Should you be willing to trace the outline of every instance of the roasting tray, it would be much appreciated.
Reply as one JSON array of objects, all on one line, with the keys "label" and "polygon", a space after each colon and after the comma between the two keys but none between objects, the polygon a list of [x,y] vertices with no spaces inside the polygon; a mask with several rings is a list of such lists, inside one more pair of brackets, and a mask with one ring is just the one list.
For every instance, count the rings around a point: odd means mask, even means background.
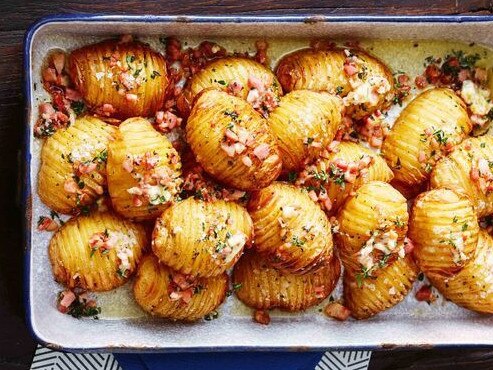
[{"label": "roasting tray", "polygon": [[[368,320],[339,322],[326,318],[320,311],[324,304],[300,314],[273,312],[271,325],[265,326],[253,323],[250,311],[231,296],[221,309],[219,319],[191,324],[173,323],[148,317],[133,302],[130,292],[131,283],[113,292],[98,295],[98,300],[104,309],[99,320],[84,319],[78,320],[58,312],[54,304],[57,291],[61,289],[53,280],[47,252],[50,233],[41,233],[36,230],[36,220],[48,211],[41,203],[36,191],[40,143],[32,134],[39,102],[47,98],[40,81],[40,71],[42,60],[48,50],[55,48],[71,48],[107,37],[122,34],[134,34],[164,51],[158,42],[159,36],[168,35],[202,39],[227,38],[239,42],[263,38],[281,38],[281,45],[288,45],[292,39],[295,48],[314,38],[404,40],[440,40],[480,44],[493,48],[493,17],[487,16],[374,16],[188,16],[64,15],[45,18],[32,25],[26,34],[24,48],[26,119],[23,154],[24,170],[23,190],[25,267],[25,302],[28,321],[33,334],[40,343],[51,348],[74,351],[162,352],[167,351],[265,351],[270,350],[307,351],[334,349],[372,349],[410,347],[493,346],[493,317],[472,313],[442,300],[431,305],[416,302],[413,292],[399,305]],[[406,58],[407,49],[395,47],[396,58]]]}]

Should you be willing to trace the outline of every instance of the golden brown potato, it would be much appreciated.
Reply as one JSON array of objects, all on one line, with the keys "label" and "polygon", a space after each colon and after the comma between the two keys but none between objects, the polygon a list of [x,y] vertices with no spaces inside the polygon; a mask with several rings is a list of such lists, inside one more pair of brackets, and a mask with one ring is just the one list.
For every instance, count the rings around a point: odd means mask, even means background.
[{"label": "golden brown potato", "polygon": [[342,100],[336,96],[327,93],[304,90],[296,90],[282,97],[278,107],[274,109],[268,118],[269,127],[278,141],[283,164],[283,171],[300,171],[305,164],[313,161],[332,141],[341,122]]},{"label": "golden brown potato", "polygon": [[357,119],[370,115],[377,110],[390,106],[394,93],[392,73],[381,61],[360,50],[347,50],[340,49],[322,50],[303,49],[294,52],[283,57],[277,66],[276,74],[285,92],[303,89],[327,92],[340,95],[348,109],[347,113]]},{"label": "golden brown potato", "polygon": [[151,219],[155,218],[174,201],[179,192],[182,181],[180,177],[181,162],[178,154],[168,139],[155,130],[147,120],[142,118],[132,118],[125,121],[120,125],[116,134],[116,139],[109,144],[107,169],[108,177],[108,187],[114,209],[122,215],[126,217],[138,220]]},{"label": "golden brown potato", "polygon": [[336,148],[325,157],[321,157],[314,163],[307,166],[297,177],[296,185],[305,187],[313,199],[318,199],[323,209],[330,214],[334,213],[344,202],[349,196],[353,192],[366,183],[373,181],[391,182],[393,174],[383,158],[373,151],[355,143],[349,142],[341,142]]},{"label": "golden brown potato", "polygon": [[186,134],[187,140],[198,161],[207,172],[221,182],[229,186],[243,190],[255,190],[269,185],[279,175],[282,165],[277,142],[268,127],[265,120],[247,103],[241,99],[217,90],[207,90],[202,93],[194,105],[186,126]]},{"label": "golden brown potato", "polygon": [[235,203],[220,200],[212,202],[205,202],[190,198],[175,204],[164,212],[158,219],[154,230],[152,247],[154,252],[161,262],[184,274],[202,277],[217,276],[233,266],[241,255],[244,247],[251,244],[253,236],[252,220],[244,208]]},{"label": "golden brown potato", "polygon": [[82,95],[89,107],[102,115],[124,119],[137,116],[154,116],[155,112],[162,108],[168,83],[166,65],[164,57],[146,45],[138,42],[123,42],[115,40],[108,40],[100,43],[85,46],[71,52],[69,59],[69,74],[76,88]]},{"label": "golden brown potato", "polygon": [[432,188],[438,188],[442,187],[456,190],[467,195],[474,205],[475,210],[479,217],[482,217],[493,213],[493,174],[491,170],[491,165],[493,162],[493,137],[489,136],[484,136],[477,138],[469,138],[465,140],[451,153],[446,157],[440,160],[435,167],[431,175],[430,184]]},{"label": "golden brown potato", "polygon": [[493,243],[493,237],[483,230],[480,230],[477,245],[472,257],[465,264],[464,268],[454,275],[449,277],[444,277],[440,275],[428,272],[427,276],[432,284],[442,293],[444,297],[458,305],[474,311],[485,313],[493,313]]},{"label": "golden brown potato", "polygon": [[211,62],[202,70],[194,75],[186,86],[180,99],[179,106],[182,114],[187,115],[190,108],[195,98],[204,90],[211,88],[224,91],[232,94],[249,102],[257,110],[263,114],[267,114],[277,103],[282,93],[280,85],[272,71],[254,60],[240,57],[226,57]]},{"label": "golden brown potato", "polygon": [[351,316],[357,319],[366,319],[394,306],[403,300],[411,289],[419,271],[410,254],[383,268],[377,276],[370,279],[361,280],[356,276],[352,276],[345,272],[343,281],[344,293],[344,304],[351,312]]},{"label": "golden brown potato", "polygon": [[109,141],[113,139],[116,129],[100,120],[89,116],[77,118],[74,124],[66,129],[59,130],[44,142],[41,154],[41,165],[38,176],[38,193],[42,202],[54,211],[67,214],[76,212],[91,204],[102,195],[106,186],[106,171],[107,149]]},{"label": "golden brown potato", "polygon": [[375,181],[361,186],[354,195],[349,197],[339,211],[337,218],[339,229],[336,237],[339,255],[349,274],[361,275],[365,278],[377,275],[381,272],[382,268],[390,264],[396,259],[402,259],[406,253],[406,234],[408,226],[408,216],[406,199],[395,189],[387,183]]},{"label": "golden brown potato", "polygon": [[252,194],[248,208],[254,224],[255,246],[257,251],[263,254],[270,264],[284,273],[299,274],[305,274],[318,268],[331,258],[333,254],[333,244],[330,224],[325,214],[309,197],[305,192],[291,185],[279,182],[275,182],[268,187]]},{"label": "golden brown potato", "polygon": [[404,108],[382,146],[382,153],[388,164],[394,171],[396,187],[406,193],[413,194],[420,190],[420,186],[429,179],[430,173],[438,160],[448,153],[468,135],[472,128],[464,103],[452,90],[444,88],[434,88],[425,91],[419,95]]},{"label": "golden brown potato", "polygon": [[470,201],[466,197],[448,189],[436,189],[421,194],[416,198],[412,211],[409,236],[415,244],[414,253],[418,265],[425,274],[432,273],[447,276],[453,275],[463,268],[467,261],[472,258],[478,239],[479,228],[476,214]]},{"label": "golden brown potato", "polygon": [[269,265],[262,255],[257,253],[246,252],[234,267],[233,276],[233,286],[238,297],[241,301],[250,307],[261,310],[277,308],[289,311],[300,311],[319,303],[331,293],[337,283],[340,273],[340,261],[335,257],[323,264],[317,271],[308,273],[304,275],[283,274]]},{"label": "golden brown potato", "polygon": [[79,216],[68,221],[53,235],[49,247],[49,255],[55,280],[71,289],[77,287],[92,291],[108,291],[124,284],[134,272],[148,242],[148,238],[143,226],[130,222],[110,213],[101,213],[97,212],[86,216]]},{"label": "golden brown potato", "polygon": [[133,289],[136,301],[143,309],[153,315],[167,318],[172,320],[195,321],[212,312],[224,301],[228,285],[228,276],[224,273],[216,277],[192,279],[188,276],[179,273],[164,265],[159,263],[157,258],[153,255],[147,255],[142,260],[138,268]]}]

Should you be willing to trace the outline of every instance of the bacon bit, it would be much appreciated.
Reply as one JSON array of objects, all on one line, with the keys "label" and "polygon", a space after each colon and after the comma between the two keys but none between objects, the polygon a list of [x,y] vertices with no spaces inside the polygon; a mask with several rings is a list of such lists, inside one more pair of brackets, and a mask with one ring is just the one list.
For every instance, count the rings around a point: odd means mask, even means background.
[{"label": "bacon bit", "polygon": [[262,161],[268,157],[270,152],[270,147],[268,144],[264,143],[263,143],[259,145],[253,150],[253,153],[258,159]]},{"label": "bacon bit", "polygon": [[67,193],[72,194],[77,194],[79,190],[79,188],[77,184],[74,180],[75,179],[69,178],[71,179],[67,179],[64,183],[64,189]]},{"label": "bacon bit", "polygon": [[243,156],[242,159],[243,164],[248,167],[251,167],[253,164],[252,160],[247,156]]},{"label": "bacon bit", "polygon": [[143,201],[141,200],[139,196],[135,195],[134,195],[132,199],[132,202],[133,206],[138,207],[139,207],[143,205]]},{"label": "bacon bit", "polygon": [[235,80],[231,82],[230,82],[227,87],[226,90],[229,94],[236,96],[240,96],[239,95],[243,89],[243,87],[241,83]]},{"label": "bacon bit", "polygon": [[222,150],[226,152],[226,154],[230,157],[234,157],[236,153],[236,151],[234,145],[228,145],[227,143],[223,142],[220,146]]},{"label": "bacon bit", "polygon": [[325,288],[322,284],[322,286],[317,286],[314,288],[315,296],[315,297],[319,299],[323,299],[325,296]]},{"label": "bacon bit", "polygon": [[383,116],[378,109],[375,113],[368,117],[363,121],[364,125],[359,126],[358,129],[359,134],[365,138],[371,147],[380,148],[383,143],[383,139],[387,136],[389,131],[388,127],[384,124],[383,120]]},{"label": "bacon bit", "polygon": [[122,165],[125,170],[126,171],[130,173],[133,171],[134,165],[133,167],[134,160],[132,157],[127,155],[125,159],[122,164]]},{"label": "bacon bit", "polygon": [[308,193],[309,197],[315,202],[318,202],[318,197],[315,191],[314,190],[310,190]]},{"label": "bacon bit", "polygon": [[418,162],[421,163],[425,163],[426,161],[426,153],[423,151],[419,151],[418,156]]},{"label": "bacon bit", "polygon": [[325,314],[329,317],[333,318],[340,321],[344,321],[348,319],[351,313],[351,311],[341,304],[337,302],[332,302],[327,305],[324,310]]},{"label": "bacon bit", "polygon": [[428,82],[425,76],[421,75],[417,75],[415,79],[415,84],[417,88],[421,89],[425,88],[428,84]]},{"label": "bacon bit", "polygon": [[66,290],[60,293],[60,299],[57,305],[57,308],[59,312],[63,313],[67,313],[69,308],[71,305],[76,299],[76,297],[74,293],[70,290]]},{"label": "bacon bit", "polygon": [[129,102],[133,102],[138,101],[138,96],[136,94],[132,94],[128,93],[125,96],[126,100]]},{"label": "bacon bit", "polygon": [[348,62],[346,61],[344,65],[344,71],[346,75],[350,77],[358,73],[358,69],[356,65],[352,62]]},{"label": "bacon bit", "polygon": [[333,140],[329,145],[328,148],[327,148],[330,153],[335,153],[339,152],[340,148],[339,150],[340,141]]},{"label": "bacon bit", "polygon": [[95,114],[99,115],[100,116],[110,117],[112,115],[116,112],[116,109],[110,104],[106,103],[101,106],[97,108],[94,110]]},{"label": "bacon bit", "polygon": [[58,223],[56,221],[49,217],[43,216],[41,216],[38,221],[37,228],[40,231],[56,231],[59,227]]},{"label": "bacon bit", "polygon": [[412,241],[412,240],[407,237],[405,237],[404,242],[404,250],[405,254],[410,254],[414,249],[414,245]]},{"label": "bacon bit", "polygon": [[433,303],[436,299],[437,298],[433,295],[432,290],[430,285],[424,285],[416,292],[415,297],[418,301],[424,301],[428,303]]},{"label": "bacon bit", "polygon": [[77,172],[80,174],[88,174],[94,171],[97,167],[97,163],[91,162],[87,163],[80,163],[77,168]]},{"label": "bacon bit", "polygon": [[156,114],[155,121],[157,125],[157,129],[162,132],[166,133],[175,128],[180,126],[182,122],[182,118],[179,117],[170,111],[162,112],[164,111],[158,111]]},{"label": "bacon bit", "polygon": [[271,321],[270,316],[268,311],[262,310],[255,310],[253,317],[253,320],[258,323],[264,325],[268,325],[270,322]]}]

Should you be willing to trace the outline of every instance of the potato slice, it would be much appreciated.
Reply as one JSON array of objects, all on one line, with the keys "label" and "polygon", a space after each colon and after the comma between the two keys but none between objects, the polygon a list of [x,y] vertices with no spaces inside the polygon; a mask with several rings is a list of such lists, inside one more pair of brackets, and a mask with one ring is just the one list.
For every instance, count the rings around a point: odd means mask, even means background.
[{"label": "potato slice", "polygon": [[451,190],[441,188],[422,193],[416,199],[413,206],[409,234],[415,245],[414,253],[417,263],[425,274],[432,273],[444,276],[454,275],[463,268],[472,257],[478,241],[479,226],[477,218],[472,205],[468,198]]},{"label": "potato slice", "polygon": [[345,273],[343,278],[344,296],[344,304],[351,312],[351,316],[357,319],[366,319],[394,306],[403,300],[411,289],[419,271],[410,254],[383,268],[377,276],[369,279],[359,280],[355,276]]},{"label": "potato slice", "polygon": [[288,311],[301,311],[319,303],[333,291],[340,275],[340,262],[335,256],[324,264],[316,271],[302,275],[284,274],[270,266],[261,254],[250,252],[246,252],[236,265],[233,272],[233,284],[237,297],[248,306],[256,309],[263,310],[278,308]]},{"label": "potato slice", "polygon": [[342,100],[334,95],[306,90],[296,90],[282,97],[278,107],[268,116],[268,124],[278,141],[283,163],[284,172],[299,171],[307,163],[312,162],[332,141],[341,122]]},{"label": "potato slice", "polygon": [[205,202],[191,198],[187,199],[174,205],[165,211],[157,220],[153,235],[153,251],[161,262],[184,274],[203,277],[218,276],[234,265],[241,255],[244,247],[251,244],[253,228],[251,219],[246,210],[238,204],[221,200],[210,202]]},{"label": "potato slice", "polygon": [[120,42],[116,40],[108,40],[99,43],[85,46],[71,52],[69,59],[69,74],[77,89],[82,95],[89,107],[103,115],[124,119],[137,116],[151,117],[163,106],[168,82],[165,58],[145,44],[137,42]]},{"label": "potato slice", "polygon": [[276,74],[285,92],[303,89],[318,91],[326,91],[333,94],[337,94],[343,97],[344,103],[348,108],[347,113],[355,119],[360,119],[370,115],[377,110],[381,110],[390,106],[394,93],[392,72],[378,59],[361,50],[336,49],[324,50],[302,49],[289,54],[282,58],[276,69]]},{"label": "potato slice", "polygon": [[123,122],[119,127],[115,140],[111,142],[108,148],[108,162],[107,166],[109,191],[114,209],[125,217],[137,220],[154,219],[165,209],[170,206],[179,193],[182,181],[180,177],[181,171],[181,162],[178,154],[168,139],[155,130],[147,120],[142,118],[132,118]]},{"label": "potato slice", "polygon": [[318,268],[331,258],[333,254],[333,244],[330,224],[325,214],[309,197],[305,192],[291,185],[279,182],[275,182],[270,186],[252,194],[248,207],[254,225],[255,247],[258,252],[264,254],[271,265],[284,273],[305,274]]},{"label": "potato slice", "polygon": [[194,105],[186,126],[186,138],[198,161],[209,174],[224,184],[238,189],[250,191],[267,186],[276,179],[280,172],[282,164],[277,143],[266,122],[248,103],[241,99],[217,90],[207,90],[202,93]]},{"label": "potato slice", "polygon": [[339,211],[337,218],[339,227],[336,236],[338,251],[342,261],[349,274],[358,275],[362,278],[368,278],[379,274],[383,268],[397,259],[402,259],[406,253],[406,243],[405,239],[408,226],[408,215],[406,199],[395,189],[390,185],[383,182],[374,181],[361,186],[354,195],[349,197]]},{"label": "potato slice", "polygon": [[444,88],[433,88],[423,92],[408,104],[401,113],[383,144],[382,153],[385,159],[394,172],[395,177],[394,181],[396,188],[409,195],[415,195],[429,178],[432,170],[438,160],[451,151],[458,144],[463,141],[472,130],[472,126],[464,103],[452,90]]},{"label": "potato slice", "polygon": [[49,245],[49,255],[55,280],[71,289],[80,288],[91,291],[107,291],[123,285],[134,272],[149,240],[143,226],[121,218],[111,213],[97,213],[73,218],[64,224],[53,236]]},{"label": "potato slice", "polygon": [[138,304],[147,312],[153,315],[175,320],[188,321],[196,321],[213,311],[224,301],[228,287],[228,276],[224,273],[214,277],[191,280],[187,277],[158,262],[157,258],[153,255],[146,255],[139,266],[133,288],[134,296]]},{"label": "potato slice", "polygon": [[38,176],[38,193],[43,203],[56,212],[67,214],[83,210],[101,196],[106,186],[106,167],[108,143],[112,140],[116,132],[115,128],[94,117],[86,116],[76,119],[75,123],[66,129],[59,130],[45,140],[41,153],[41,164]]},{"label": "potato slice", "polygon": [[456,190],[457,191],[466,194],[473,203],[479,218],[493,213],[493,175],[490,167],[493,162],[493,137],[489,136],[484,136],[477,138],[469,138],[465,140],[451,153],[437,163],[431,175],[430,184],[432,188],[438,188],[442,187]]}]

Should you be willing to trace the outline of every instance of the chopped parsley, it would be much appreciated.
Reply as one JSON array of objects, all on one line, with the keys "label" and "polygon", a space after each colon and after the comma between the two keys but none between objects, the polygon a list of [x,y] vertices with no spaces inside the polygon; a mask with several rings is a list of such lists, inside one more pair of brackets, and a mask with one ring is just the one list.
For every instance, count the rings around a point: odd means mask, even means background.
[{"label": "chopped parsley", "polygon": [[71,107],[75,114],[77,116],[81,115],[85,110],[85,105],[83,101],[74,101],[72,102],[71,103]]}]

